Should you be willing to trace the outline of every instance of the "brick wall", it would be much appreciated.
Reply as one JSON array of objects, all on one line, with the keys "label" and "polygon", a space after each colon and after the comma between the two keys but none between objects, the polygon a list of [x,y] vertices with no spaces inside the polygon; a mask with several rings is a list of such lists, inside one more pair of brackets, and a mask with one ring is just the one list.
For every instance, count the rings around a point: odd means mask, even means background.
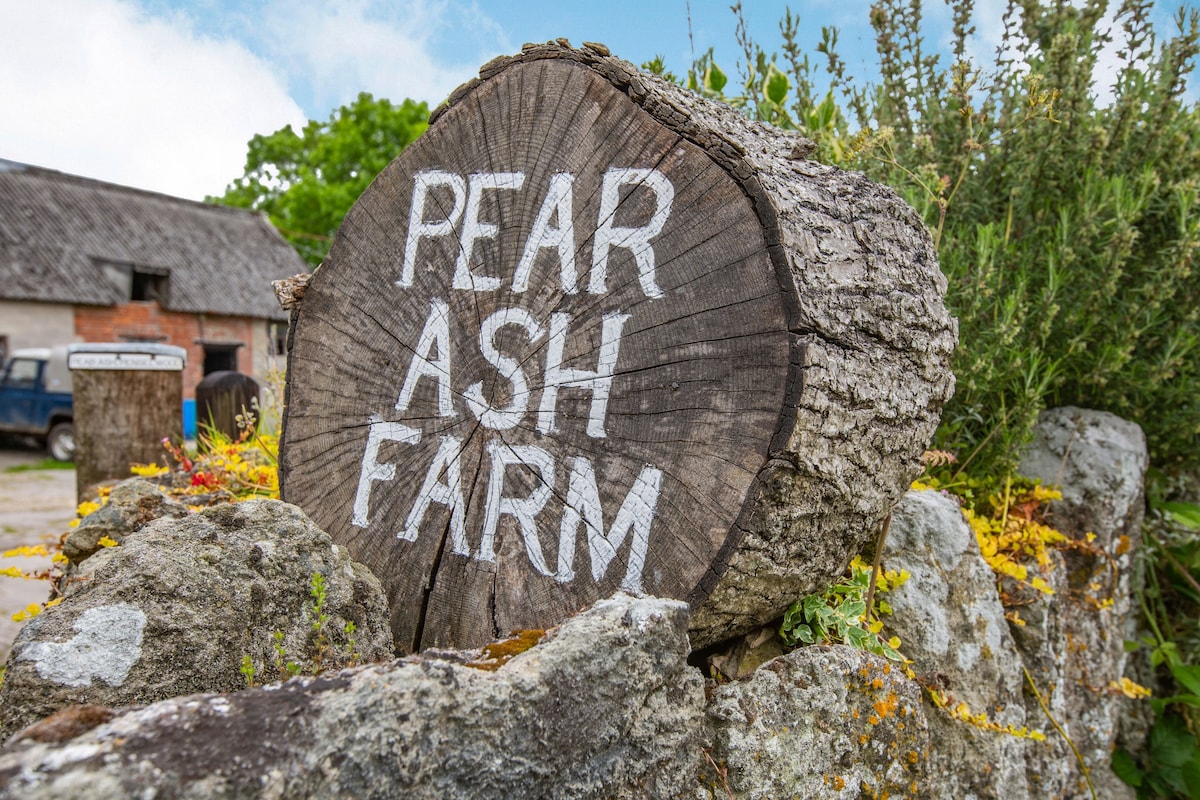
[{"label": "brick wall", "polygon": [[161,309],[156,301],[129,303],[113,307],[75,306],[75,337],[85,342],[114,342],[149,341],[181,347],[187,351],[187,362],[183,377],[184,399],[193,399],[195,386],[203,378],[204,354],[203,342],[214,343],[243,344],[237,351],[237,370],[247,374],[254,374],[254,354],[252,350],[261,335],[256,337],[256,328],[266,326],[263,321],[246,318],[172,312]]}]

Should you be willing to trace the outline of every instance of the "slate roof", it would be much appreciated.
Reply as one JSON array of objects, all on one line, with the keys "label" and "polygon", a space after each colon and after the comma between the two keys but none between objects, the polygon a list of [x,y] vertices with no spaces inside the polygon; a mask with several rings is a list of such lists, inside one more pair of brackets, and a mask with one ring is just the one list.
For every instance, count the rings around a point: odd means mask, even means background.
[{"label": "slate roof", "polygon": [[206,204],[112,184],[0,159],[0,299],[112,306],[129,300],[101,267],[102,262],[131,265],[136,270],[159,274],[168,271],[166,296],[159,301],[168,310],[283,320],[288,317],[277,304],[269,282],[308,271],[307,266],[264,216],[243,210]]}]

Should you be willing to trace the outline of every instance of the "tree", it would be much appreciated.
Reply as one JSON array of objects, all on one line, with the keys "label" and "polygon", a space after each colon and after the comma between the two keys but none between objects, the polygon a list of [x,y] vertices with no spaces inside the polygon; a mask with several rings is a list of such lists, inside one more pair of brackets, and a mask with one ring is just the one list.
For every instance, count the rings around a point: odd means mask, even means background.
[{"label": "tree", "polygon": [[290,125],[267,135],[256,135],[249,141],[245,173],[228,186],[223,196],[206,198],[210,202],[262,211],[309,263],[316,267],[325,257],[333,236],[349,208],[378,173],[428,127],[428,105],[407,99],[398,105],[363,92],[350,104],[339,107],[326,122],[310,120],[298,135]]}]

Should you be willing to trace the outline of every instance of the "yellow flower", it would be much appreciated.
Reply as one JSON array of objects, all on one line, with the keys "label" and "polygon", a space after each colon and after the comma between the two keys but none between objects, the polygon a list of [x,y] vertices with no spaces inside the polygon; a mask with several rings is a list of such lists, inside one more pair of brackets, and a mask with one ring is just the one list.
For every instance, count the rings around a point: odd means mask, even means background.
[{"label": "yellow flower", "polygon": [[24,557],[47,556],[48,552],[45,546],[39,545],[35,546],[22,546],[5,551],[0,557],[6,558],[15,557]]},{"label": "yellow flower", "polygon": [[119,543],[110,537],[106,535],[98,539],[98,543],[101,547],[110,548],[115,547],[119,545]]},{"label": "yellow flower", "polygon": [[156,463],[152,462],[149,464],[135,464],[130,467],[130,472],[135,475],[143,477],[156,477],[167,473],[169,470],[167,466],[159,467]]},{"label": "yellow flower", "polygon": [[1050,595],[1055,594],[1054,588],[1053,590],[1046,581],[1039,577],[1034,577],[1031,582],[1031,586],[1045,594]]},{"label": "yellow flower", "polygon": [[1127,677],[1123,677],[1118,681],[1110,681],[1108,685],[1108,689],[1118,692],[1131,699],[1137,699],[1149,697],[1153,694],[1151,690],[1131,680]]},{"label": "yellow flower", "polygon": [[7,567],[0,570],[0,576],[3,576],[17,578],[24,578],[25,576],[24,572],[19,567]]},{"label": "yellow flower", "polygon": [[34,603],[29,605],[22,611],[12,614],[12,620],[19,622],[24,621],[33,617],[40,613],[42,609],[38,604]]}]

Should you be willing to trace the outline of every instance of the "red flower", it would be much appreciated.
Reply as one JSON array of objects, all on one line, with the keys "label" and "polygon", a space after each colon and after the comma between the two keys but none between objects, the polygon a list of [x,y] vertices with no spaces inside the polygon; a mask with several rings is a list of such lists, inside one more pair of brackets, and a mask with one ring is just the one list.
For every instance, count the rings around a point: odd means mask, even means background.
[{"label": "red flower", "polygon": [[194,487],[201,487],[210,489],[214,489],[218,487],[218,482],[215,476],[210,473],[198,472],[191,477],[191,485]]}]

